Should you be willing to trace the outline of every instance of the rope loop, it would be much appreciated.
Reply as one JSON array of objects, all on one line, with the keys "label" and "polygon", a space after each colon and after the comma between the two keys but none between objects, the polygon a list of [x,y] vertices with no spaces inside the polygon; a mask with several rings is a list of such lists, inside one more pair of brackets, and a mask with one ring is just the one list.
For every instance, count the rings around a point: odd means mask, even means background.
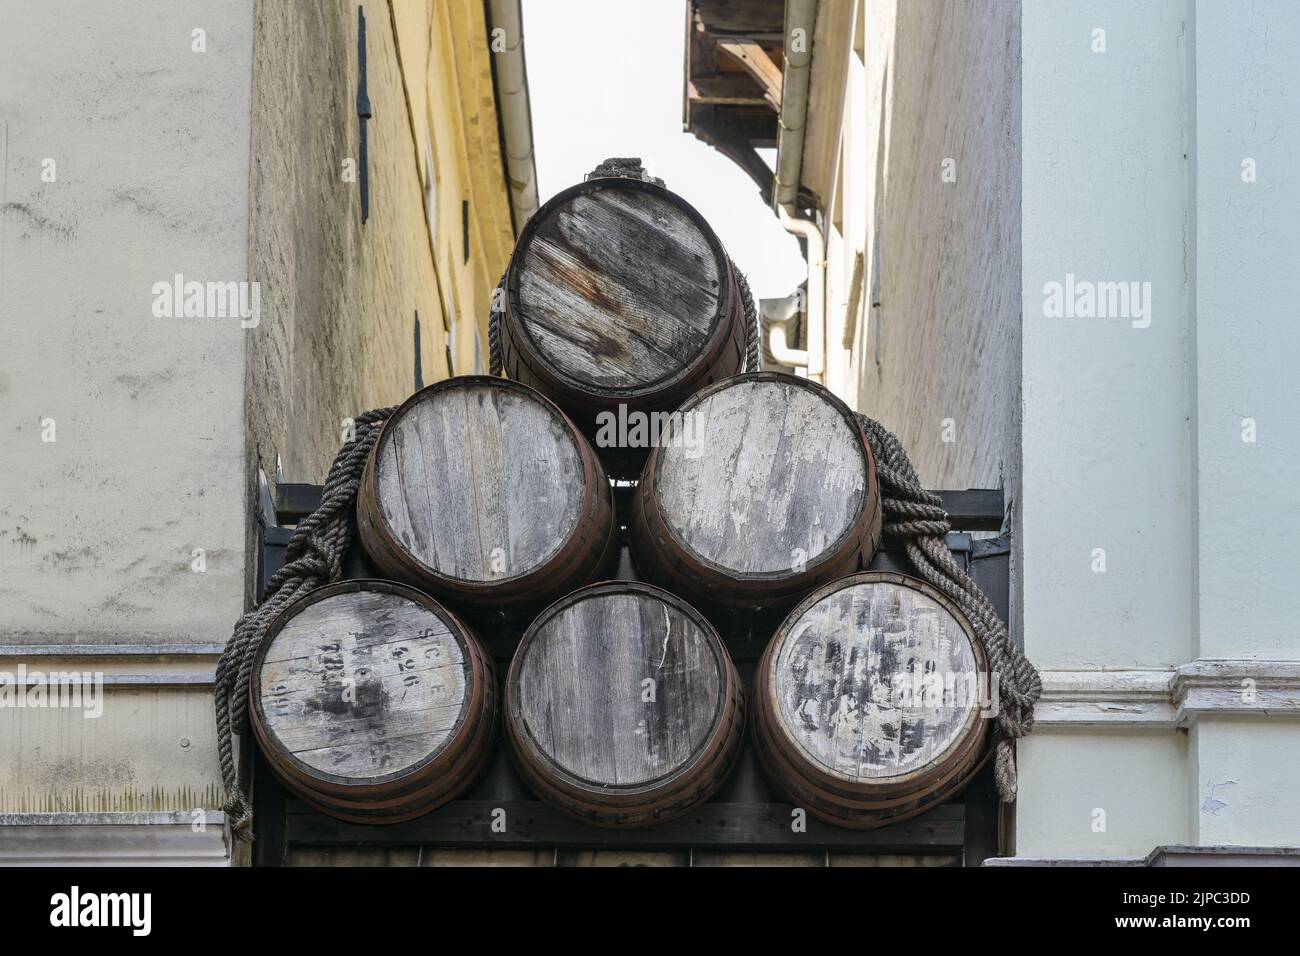
[{"label": "rope loop", "polygon": [[286,548],[286,563],[270,577],[263,602],[240,617],[216,667],[214,691],[219,760],[225,794],[224,811],[234,833],[240,840],[251,841],[252,810],[238,782],[234,758],[234,738],[247,730],[249,687],[253,663],[271,622],[289,605],[315,588],[341,579],[344,560],[353,538],[352,511],[364,467],[384,423],[396,410],[396,406],[372,410],[354,417],[355,433],[339,450],[328,473],[319,507],[299,522]]},{"label": "rope loop", "polygon": [[1006,625],[986,596],[954,560],[944,538],[952,528],[939,496],[923,488],[901,441],[881,424],[862,414],[858,415],[876,460],[884,517],[883,531],[901,539],[910,562],[919,576],[955,602],[969,620],[998,682],[998,713],[995,720],[994,776],[1001,801],[1014,802],[1018,785],[1013,742],[1032,731],[1034,707],[1042,692],[1041,676],[1019,647],[1012,642]]}]

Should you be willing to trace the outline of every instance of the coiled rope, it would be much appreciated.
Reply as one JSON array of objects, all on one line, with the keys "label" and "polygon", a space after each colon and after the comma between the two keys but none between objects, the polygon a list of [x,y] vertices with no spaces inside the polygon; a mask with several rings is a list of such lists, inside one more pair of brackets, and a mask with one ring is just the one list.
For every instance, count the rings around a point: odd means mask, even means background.
[{"label": "coiled rope", "polygon": [[885,520],[882,531],[901,540],[912,566],[920,576],[955,602],[970,620],[998,683],[994,773],[1000,800],[1014,802],[1018,786],[1013,742],[1032,731],[1034,705],[1042,693],[1041,676],[1019,647],[1011,641],[1007,627],[987,597],[954,560],[944,538],[952,528],[939,496],[924,489],[900,440],[880,423],[859,413],[875,458]]},{"label": "coiled rope", "polygon": [[263,602],[240,617],[218,663],[214,689],[219,761],[226,798],[223,809],[236,837],[251,841],[252,810],[238,783],[233,750],[233,738],[244,733],[248,726],[249,685],[253,661],[271,622],[287,606],[316,587],[339,580],[353,535],[352,510],[365,464],[383,425],[397,406],[373,410],[355,417],[353,433],[337,454],[326,478],[320,506],[298,524],[286,548],[286,563],[270,577]]}]

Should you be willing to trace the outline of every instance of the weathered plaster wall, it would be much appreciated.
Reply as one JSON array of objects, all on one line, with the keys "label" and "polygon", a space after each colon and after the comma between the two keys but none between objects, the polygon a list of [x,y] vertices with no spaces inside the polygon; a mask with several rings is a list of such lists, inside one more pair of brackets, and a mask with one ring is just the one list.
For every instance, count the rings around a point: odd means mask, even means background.
[{"label": "weathered plaster wall", "polygon": [[[1024,204],[1024,401],[1026,646],[1041,668],[1170,666],[1188,659],[1193,592],[1190,571],[1191,534],[1187,260],[1183,234],[1187,226],[1183,69],[1184,3],[1105,3],[1083,10],[1066,3],[1035,4],[1025,9]],[[1149,281],[1153,306],[1149,328],[1130,318],[1062,318],[1045,316],[1045,283],[1065,282],[1068,273],[1083,281]],[[1107,51],[1092,52],[1091,31],[1105,24]],[[1105,549],[1105,572],[1094,571],[1094,549]]]},{"label": "weathered plaster wall", "polygon": [[[1024,635],[1026,652],[1042,670],[1081,670],[1171,667],[1190,658],[1191,530],[1187,289],[1185,284],[1186,168],[1184,153],[1184,4],[1104,2],[1085,9],[1063,2],[1024,6],[1023,228],[1024,272]],[[1017,851],[1023,855],[1144,855],[1159,843],[1188,841],[1186,736],[1169,729],[1136,748],[1127,731],[1103,728],[1087,734],[1047,733],[1025,747],[1025,789],[1017,808]],[[1154,309],[1149,328],[1136,327],[1130,318],[1058,318],[1044,314],[1045,283],[1066,281],[1067,272],[1087,281],[1150,281]],[[1061,766],[1081,767],[1085,752],[1092,771],[1069,780],[1090,799],[1062,804],[1061,784],[1049,782]],[[1107,812],[1106,829],[1092,829],[1087,802]],[[1092,30],[1105,29],[1106,52],[1094,52]]]},{"label": "weathered plaster wall", "polygon": [[1186,797],[1186,783],[1189,774],[1187,749],[1174,743],[1175,732],[1166,729],[1147,731],[1130,728],[1104,735],[1087,731],[1041,728],[1017,745],[1020,791],[1015,811],[1017,854],[1096,857],[1144,856],[1157,845],[1189,842],[1191,809]]},{"label": "weathered plaster wall", "polygon": [[1194,825],[1194,841],[1202,845],[1300,846],[1300,806],[1295,797],[1300,761],[1300,730],[1295,719],[1215,718],[1202,717],[1192,730],[1189,743],[1193,763],[1190,769],[1193,783],[1184,802]]},{"label": "weathered plaster wall", "polygon": [[[447,376],[449,345],[456,373],[474,372],[475,335],[482,333],[485,368],[487,304],[511,245],[509,210],[500,158],[485,25],[481,5],[400,0],[367,3],[367,81],[374,117],[369,123],[370,220],[361,225],[359,184],[343,179],[343,163],[359,157],[357,30],[357,3],[333,0],[310,4],[258,3],[254,55],[250,271],[264,283],[264,321],[250,336],[248,384],[250,442],[269,476],[279,455],[287,480],[320,481],[338,449],[342,419],[361,411],[403,400],[415,387],[415,314],[420,313],[420,371],[426,384]],[[468,202],[469,257],[465,256],[463,203]]]},{"label": "weathered plaster wall", "polygon": [[1195,280],[1198,611],[1198,656],[1300,660],[1300,592],[1293,580],[1300,561],[1287,557],[1300,537],[1300,512],[1293,497],[1300,475],[1300,324],[1295,317],[1300,285],[1296,262],[1300,244],[1300,183],[1291,171],[1300,148],[1300,59],[1283,52],[1300,37],[1300,13],[1294,4],[1277,0],[1251,3],[1197,2],[1195,12]]},{"label": "weathered plaster wall", "polygon": [[[867,306],[867,320],[854,343],[851,374],[857,383],[857,408],[898,433],[927,486],[950,488],[1007,486],[1010,498],[1016,494],[1019,436],[1020,299],[1019,208],[1020,38],[1019,3],[865,0],[867,127],[862,133],[868,179],[864,197],[854,200],[854,214],[867,217],[867,287],[879,286],[879,308]],[[944,162],[951,158],[956,182],[944,182]],[[951,441],[945,441],[944,419],[952,419]]]},{"label": "weathered plaster wall", "polygon": [[[5,344],[0,353],[0,616],[5,642],[224,641],[229,613],[239,608],[244,573],[242,536],[243,434],[239,404],[246,334],[235,318],[155,318],[153,284],[181,273],[189,280],[239,281],[246,278],[250,4],[229,0],[200,15],[169,4],[137,0],[112,7],[68,2],[24,3],[7,12],[0,42],[0,124],[3,202],[0,238],[0,313]],[[191,52],[191,29],[207,30],[207,52]],[[191,573],[193,548],[206,550],[206,573]],[[53,419],[55,442],[42,441],[44,419]],[[42,181],[45,159],[54,161],[55,182]]]},{"label": "weathered plaster wall", "polygon": [[[1300,591],[1294,581],[1300,562],[1292,556],[1300,522],[1292,493],[1300,483],[1300,407],[1297,384],[1300,332],[1295,313],[1300,287],[1295,261],[1300,245],[1300,185],[1291,171],[1300,150],[1300,64],[1293,52],[1300,41],[1300,8],[1283,0],[1255,0],[1250,4],[1197,0],[1190,16],[1195,103],[1192,116],[1194,221],[1195,431],[1195,609],[1193,657],[1300,662]],[[1202,717],[1190,737],[1195,769],[1191,794],[1198,844],[1300,845],[1300,720],[1280,707],[1273,715]],[[1300,681],[1292,682],[1291,699],[1300,700]],[[1247,690],[1238,680],[1229,692]]]},{"label": "weathered plaster wall", "polygon": [[[436,262],[450,327],[454,322],[453,353],[455,372],[461,374],[488,370],[487,321],[491,295],[504,270],[515,239],[512,221],[501,151],[491,60],[484,4],[478,0],[451,0],[433,5],[429,25],[430,45],[427,58],[427,97],[423,110],[435,160],[421,169],[427,178],[430,164],[439,195],[434,227]],[[469,216],[468,249],[462,229],[462,215]]]},{"label": "weathered plaster wall", "polygon": [[[155,0],[6,2],[0,14],[0,484],[0,670],[90,670],[111,678],[187,670],[193,646],[223,642],[243,604],[245,483],[242,395],[246,334],[235,317],[159,317],[154,311],[156,282],[240,282],[246,276],[252,0],[225,0],[198,8]],[[209,687],[200,682],[161,690],[138,681],[105,686],[102,717],[71,709],[0,709],[0,812],[185,809],[214,805],[218,783]],[[125,646],[145,654],[82,656],[91,645]],[[157,654],[160,646],[179,655],[169,663]],[[50,645],[77,645],[53,658]]]},{"label": "weathered plaster wall", "polygon": [[[257,3],[254,39],[249,270],[263,285],[263,321],[249,336],[247,387],[250,448],[271,476],[279,454],[288,480],[321,481],[340,443],[342,420],[359,412],[401,401],[412,391],[415,379],[415,315],[421,317],[421,365],[426,382],[446,376],[446,340],[437,281],[426,235],[424,204],[393,30],[386,3],[367,3],[367,87],[374,115],[368,123],[370,218],[360,222],[357,4],[332,0],[314,4]],[[353,163],[357,180],[344,179],[344,162]]]}]

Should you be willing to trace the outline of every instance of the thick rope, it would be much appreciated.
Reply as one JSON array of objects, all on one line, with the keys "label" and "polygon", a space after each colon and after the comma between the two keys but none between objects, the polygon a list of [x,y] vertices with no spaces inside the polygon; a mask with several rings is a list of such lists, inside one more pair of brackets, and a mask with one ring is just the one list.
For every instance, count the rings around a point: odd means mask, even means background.
[{"label": "thick rope", "polygon": [[249,685],[254,658],[273,619],[292,602],[318,586],[339,580],[353,535],[352,510],[365,464],[385,420],[394,412],[395,406],[367,412],[354,418],[354,435],[341,447],[326,477],[320,506],[298,524],[286,549],[286,563],[270,577],[263,603],[241,616],[216,668],[214,692],[220,766],[226,798],[223,809],[234,833],[242,840],[251,840],[252,810],[238,783],[232,741],[247,729]]},{"label": "thick rope", "polygon": [[1007,628],[986,596],[955,562],[944,540],[951,527],[939,496],[923,488],[900,440],[882,425],[864,415],[859,415],[875,457],[885,519],[884,532],[902,539],[908,557],[919,575],[955,602],[971,622],[998,682],[994,774],[1001,801],[1014,802],[1018,788],[1013,742],[1032,731],[1034,706],[1042,692],[1041,678],[1036,668],[1011,640]]},{"label": "thick rope", "polygon": [[599,164],[589,173],[585,175],[584,181],[593,179],[614,177],[639,179],[663,186],[663,180],[650,175],[643,165],[640,157],[613,157],[605,160]]},{"label": "thick rope", "polygon": [[756,306],[746,277],[732,262],[731,264],[740,289],[744,316],[746,335],[746,352],[744,366],[745,372],[758,372],[761,368],[761,325],[759,312]]},{"label": "thick rope", "polygon": [[500,327],[501,313],[498,307],[499,303],[503,302],[505,279],[504,274],[493,294],[490,307],[488,327],[489,363],[490,374],[495,377],[503,376],[503,363],[500,338]]}]

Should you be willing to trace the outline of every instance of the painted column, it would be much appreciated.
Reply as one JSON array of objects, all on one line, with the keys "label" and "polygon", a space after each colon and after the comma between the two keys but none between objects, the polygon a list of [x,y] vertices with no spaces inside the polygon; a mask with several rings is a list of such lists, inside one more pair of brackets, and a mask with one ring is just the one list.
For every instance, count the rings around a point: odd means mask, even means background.
[{"label": "painted column", "polygon": [[1300,675],[1300,559],[1295,546],[1300,537],[1300,364],[1300,184],[1294,170],[1300,147],[1300,8],[1283,0],[1243,3],[1197,0],[1194,13],[1195,309],[1197,552],[1196,657],[1204,661],[1199,668],[1214,676],[1200,693],[1205,706],[1191,727],[1193,840],[1200,844],[1300,844],[1300,721],[1276,715],[1296,708]]},{"label": "painted column", "polygon": [[[1284,489],[1300,463],[1296,409],[1285,363],[1297,353],[1293,256],[1299,242],[1296,185],[1286,179],[1285,158],[1296,154],[1294,45],[1300,38],[1300,11],[1285,3],[1164,2],[1030,3],[1023,4],[1023,168],[1024,633],[1026,650],[1045,675],[1038,731],[1022,745],[1017,854],[1029,857],[1142,857],[1161,843],[1276,845],[1300,842],[1300,813],[1287,807],[1300,773],[1300,724],[1278,714],[1300,712],[1294,573],[1295,508],[1288,513]],[[1255,158],[1253,183],[1245,180],[1246,158]],[[1272,179],[1260,182],[1259,166],[1271,167]]]}]

